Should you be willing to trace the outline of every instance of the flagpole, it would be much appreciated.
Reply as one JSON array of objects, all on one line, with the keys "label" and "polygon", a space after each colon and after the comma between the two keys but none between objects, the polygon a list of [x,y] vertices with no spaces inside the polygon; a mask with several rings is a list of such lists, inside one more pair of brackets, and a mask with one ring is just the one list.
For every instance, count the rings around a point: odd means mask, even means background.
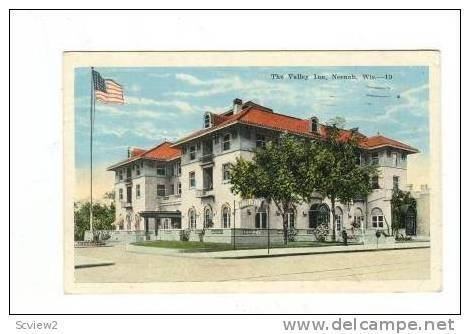
[{"label": "flagpole", "polygon": [[93,177],[92,173],[93,169],[93,118],[95,100],[94,97],[94,90],[93,71],[93,67],[91,67],[91,81],[90,104],[90,213],[89,211],[90,217],[90,231],[93,239]]}]

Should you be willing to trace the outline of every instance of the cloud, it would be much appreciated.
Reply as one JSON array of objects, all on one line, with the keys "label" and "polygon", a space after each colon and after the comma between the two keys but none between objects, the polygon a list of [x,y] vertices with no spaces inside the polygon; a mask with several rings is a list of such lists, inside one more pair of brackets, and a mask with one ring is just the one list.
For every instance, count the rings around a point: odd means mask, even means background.
[{"label": "cloud", "polygon": [[134,84],[133,84],[129,87],[129,91],[136,93],[136,92],[140,92],[141,90],[141,89],[140,85]]},{"label": "cloud", "polygon": [[153,106],[170,107],[175,108],[185,113],[193,113],[199,110],[189,103],[185,101],[175,100],[160,100],[151,98],[137,97],[130,96],[126,98],[126,102],[130,105],[138,105]]}]

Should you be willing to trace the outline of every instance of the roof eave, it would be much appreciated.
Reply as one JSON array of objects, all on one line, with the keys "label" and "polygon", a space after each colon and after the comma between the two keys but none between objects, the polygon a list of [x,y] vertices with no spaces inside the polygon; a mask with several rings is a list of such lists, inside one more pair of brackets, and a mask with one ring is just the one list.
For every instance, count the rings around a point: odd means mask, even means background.
[{"label": "roof eave", "polygon": [[222,125],[224,126],[216,126],[212,128],[205,132],[203,132],[195,136],[188,136],[180,140],[176,140],[171,146],[171,147],[175,147],[180,146],[180,145],[199,138],[212,133],[218,130],[223,129],[229,126],[239,123],[239,121],[235,121]]},{"label": "roof eave", "polygon": [[391,147],[409,152],[413,153],[412,154],[416,153],[420,153],[421,152],[417,149],[412,147],[408,148],[405,148],[398,145],[388,144],[383,144],[381,145],[374,146],[372,147],[367,147],[366,145],[365,149],[372,150],[387,147]]}]

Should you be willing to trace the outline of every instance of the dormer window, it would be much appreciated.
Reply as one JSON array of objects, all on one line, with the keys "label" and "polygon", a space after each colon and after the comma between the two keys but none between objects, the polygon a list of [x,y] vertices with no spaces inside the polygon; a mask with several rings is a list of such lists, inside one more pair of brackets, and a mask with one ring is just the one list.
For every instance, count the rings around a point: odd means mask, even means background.
[{"label": "dormer window", "polygon": [[312,117],[310,120],[310,131],[313,133],[318,133],[318,118],[316,117]]},{"label": "dormer window", "polygon": [[209,128],[213,125],[212,124],[211,114],[208,112],[204,114],[204,128]]}]

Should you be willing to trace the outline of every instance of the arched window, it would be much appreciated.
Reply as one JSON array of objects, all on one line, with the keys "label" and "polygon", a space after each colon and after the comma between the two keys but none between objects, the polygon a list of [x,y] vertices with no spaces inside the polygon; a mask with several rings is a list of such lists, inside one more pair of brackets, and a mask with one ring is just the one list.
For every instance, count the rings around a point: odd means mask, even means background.
[{"label": "arched window", "polygon": [[384,224],[384,218],[383,213],[381,209],[376,207],[377,208],[372,209],[371,213],[372,227],[375,228],[383,228]]},{"label": "arched window", "polygon": [[191,208],[188,212],[188,220],[189,218],[188,225],[189,229],[196,229],[196,212],[194,208]]},{"label": "arched window", "polygon": [[295,228],[295,219],[296,217],[294,209],[290,209],[285,213],[287,214],[288,228]]},{"label": "arched window", "polygon": [[207,228],[212,228],[213,226],[213,216],[212,209],[209,205],[204,208],[204,227]]},{"label": "arched window", "polygon": [[341,208],[337,206],[335,209],[335,224],[336,230],[340,231],[342,229],[343,221],[343,212]]},{"label": "arched window", "polygon": [[353,225],[355,228],[360,228],[364,219],[362,210],[360,208],[356,208],[354,212],[354,216]]},{"label": "arched window", "polygon": [[330,210],[326,204],[322,203],[323,204],[314,204],[310,207],[309,214],[309,228],[316,228],[320,225],[322,224],[328,226],[329,226],[330,214],[329,215]]},{"label": "arched window", "polygon": [[316,117],[312,117],[310,121],[310,127],[311,125],[310,131],[313,133],[318,133],[318,118]]},{"label": "arched window", "polygon": [[222,227],[225,228],[230,228],[231,226],[231,219],[230,208],[228,205],[224,205],[222,208]]},{"label": "arched window", "polygon": [[211,127],[212,123],[211,125],[211,117],[210,113],[205,113],[204,116],[204,128],[208,128]]},{"label": "arched window", "polygon": [[257,211],[255,217],[255,228],[259,228],[263,229],[267,228],[268,224],[268,207],[265,201],[263,201]]}]

